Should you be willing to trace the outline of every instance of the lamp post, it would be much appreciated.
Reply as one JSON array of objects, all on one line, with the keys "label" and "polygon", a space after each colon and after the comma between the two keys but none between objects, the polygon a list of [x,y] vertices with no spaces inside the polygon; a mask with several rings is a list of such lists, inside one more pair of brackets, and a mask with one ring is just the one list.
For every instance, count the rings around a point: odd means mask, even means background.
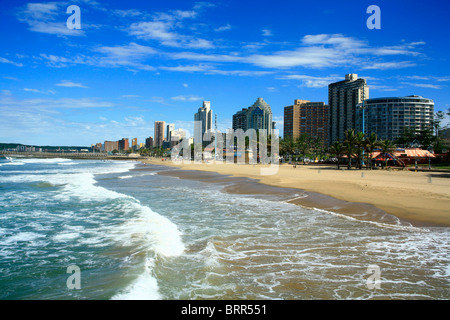
[{"label": "lamp post", "polygon": [[[361,103],[360,108],[362,111],[362,130],[363,136],[365,133],[365,107],[366,109],[365,102],[365,83],[363,83],[362,98],[362,105]],[[362,166],[366,165],[365,164],[364,159],[364,149],[363,147],[362,154]]]},{"label": "lamp post", "polygon": [[215,114],[215,129],[214,142],[215,142],[214,157],[215,161],[217,161],[217,114]]},{"label": "lamp post", "polygon": [[418,167],[417,160],[417,150],[416,150],[418,146],[419,145],[417,140],[414,140],[411,146],[414,148],[415,156],[415,169],[419,168]]}]

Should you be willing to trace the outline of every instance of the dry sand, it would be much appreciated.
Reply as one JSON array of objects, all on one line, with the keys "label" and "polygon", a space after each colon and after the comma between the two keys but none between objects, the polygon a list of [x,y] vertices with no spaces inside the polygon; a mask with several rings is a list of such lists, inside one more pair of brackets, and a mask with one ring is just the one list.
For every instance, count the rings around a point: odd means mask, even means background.
[{"label": "dry sand", "polygon": [[[261,169],[268,166],[257,165],[217,164],[175,163],[170,160],[153,159],[141,161],[145,163],[177,167],[184,170],[196,170],[214,172],[221,174],[255,179],[264,184],[279,187],[299,189],[319,194],[313,202],[308,199],[300,199],[294,203],[310,207],[329,208],[331,199],[333,198],[353,203],[368,204],[416,225],[439,225],[450,226],[450,173],[422,172],[395,170],[390,171],[386,170],[337,170],[335,166],[299,165],[295,168],[287,164],[279,165],[276,174],[270,175],[261,175]],[[325,195],[330,197],[319,197]]]}]

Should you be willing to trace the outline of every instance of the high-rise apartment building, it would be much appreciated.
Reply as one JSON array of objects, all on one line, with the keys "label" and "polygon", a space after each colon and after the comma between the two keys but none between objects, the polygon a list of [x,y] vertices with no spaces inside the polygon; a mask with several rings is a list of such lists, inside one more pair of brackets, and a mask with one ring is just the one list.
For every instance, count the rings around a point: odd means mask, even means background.
[{"label": "high-rise apartment building", "polygon": [[138,140],[137,138],[133,138],[132,141],[132,149],[135,150],[138,148]]},{"label": "high-rise apartment building", "polygon": [[164,121],[155,121],[154,132],[154,147],[156,147],[158,148],[163,146],[164,137],[165,123]]},{"label": "high-rise apartment building", "polygon": [[319,138],[327,145],[328,143],[328,130],[329,106],[322,102],[311,102],[307,100],[294,99],[294,105],[284,107],[284,138],[289,136],[295,139],[302,134],[306,134],[312,137]]},{"label": "high-rise apartment building", "polygon": [[270,105],[265,102],[262,98],[258,98],[254,104],[248,108],[244,108],[240,111],[233,115],[232,124],[233,130],[241,129],[245,131],[249,129],[259,130],[263,129],[267,130],[267,134],[271,135],[276,124],[272,120],[272,113]]},{"label": "high-rise apartment building", "polygon": [[127,151],[129,148],[129,143],[128,138],[122,138],[122,139],[118,141],[118,147],[119,149],[117,150],[123,151]]},{"label": "high-rise apartment building", "polygon": [[117,141],[105,141],[104,144],[104,151],[107,152],[111,152],[115,150],[119,151],[119,142]]},{"label": "high-rise apartment building", "polygon": [[364,124],[364,131],[368,136],[373,132],[377,134],[378,139],[385,139],[394,140],[400,137],[405,127],[413,130],[417,133],[423,128],[431,126],[434,118],[434,104],[433,100],[414,95],[403,97],[389,97],[369,99],[365,101]]},{"label": "high-rise apartment building", "polygon": [[151,137],[146,138],[146,141],[145,146],[148,150],[149,149],[153,147],[153,137],[149,136]]},{"label": "high-rise apartment building", "polygon": [[357,74],[346,74],[345,80],[329,84],[328,89],[328,104],[330,109],[329,120],[329,143],[336,141],[342,141],[345,137],[345,131],[356,128],[357,117],[359,116],[360,110],[359,104],[364,100],[369,98],[369,89],[365,79],[358,78]]},{"label": "high-rise apartment building", "polygon": [[174,124],[167,124],[166,129],[166,133],[165,140],[169,142],[171,141],[171,132],[174,131]]},{"label": "high-rise apartment building", "polygon": [[180,129],[173,130],[171,133],[170,148],[178,144],[181,139],[185,139],[186,137],[186,131],[183,131],[185,130],[178,128]]},{"label": "high-rise apartment building", "polygon": [[[198,109],[198,112],[194,114],[194,121],[196,121],[195,125],[194,126],[194,139],[195,141],[195,137],[200,137],[200,134],[203,142],[203,139],[204,133],[212,130],[212,118],[213,112],[211,108],[210,107],[210,101],[203,101],[203,105],[202,107]],[[201,130],[200,127],[200,123],[201,125]]]}]

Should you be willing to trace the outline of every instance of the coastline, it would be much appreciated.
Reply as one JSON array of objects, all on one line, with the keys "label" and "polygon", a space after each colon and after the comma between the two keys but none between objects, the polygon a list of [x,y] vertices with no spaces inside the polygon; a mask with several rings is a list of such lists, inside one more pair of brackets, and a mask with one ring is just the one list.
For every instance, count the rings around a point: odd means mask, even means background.
[{"label": "coastline", "polygon": [[[258,165],[216,164],[176,163],[169,159],[162,161],[158,158],[148,160],[139,160],[143,163],[173,167],[186,171],[198,172],[187,177],[185,173],[183,178],[198,179],[199,172],[212,172],[222,175],[238,178],[247,178],[267,186],[295,190],[299,193],[306,192],[307,196],[298,197],[288,200],[288,202],[306,207],[326,210],[353,217],[357,219],[367,219],[377,221],[392,220],[387,216],[391,215],[403,221],[419,227],[444,226],[450,227],[450,174],[403,171],[373,170],[337,170],[335,166],[298,165],[295,169],[292,165],[285,164],[279,165],[277,174],[261,176],[260,169],[268,166]],[[262,192],[246,183],[245,187],[234,186],[226,187],[225,192],[249,194]],[[263,192],[273,193],[278,191],[267,189]]]}]

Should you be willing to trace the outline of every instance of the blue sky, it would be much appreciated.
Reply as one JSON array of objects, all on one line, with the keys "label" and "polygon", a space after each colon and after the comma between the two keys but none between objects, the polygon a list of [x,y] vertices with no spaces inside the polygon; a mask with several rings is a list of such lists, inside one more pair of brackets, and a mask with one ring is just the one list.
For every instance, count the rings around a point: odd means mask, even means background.
[{"label": "blue sky", "polygon": [[[450,73],[449,62],[450,36],[449,1],[366,1],[360,0],[338,1],[219,1],[209,2],[187,1],[104,1],[70,0],[46,2],[1,1],[0,24],[1,29],[0,68],[0,142],[13,142],[37,145],[90,145],[97,142],[137,137],[140,143],[153,134],[154,121],[163,121],[192,132],[193,116],[204,100],[211,101],[211,107],[219,119],[219,129],[225,130],[231,126],[232,115],[240,109],[252,105],[259,96],[271,105],[273,116],[281,133],[283,128],[283,109],[297,99],[328,102],[327,84],[344,79],[346,73],[355,73],[367,79],[371,97],[419,95],[435,100],[435,112],[450,108]],[[370,15],[365,10],[373,3],[381,8],[381,29],[367,29],[366,22]],[[75,4],[81,9],[81,29],[68,29],[66,8]]]}]

